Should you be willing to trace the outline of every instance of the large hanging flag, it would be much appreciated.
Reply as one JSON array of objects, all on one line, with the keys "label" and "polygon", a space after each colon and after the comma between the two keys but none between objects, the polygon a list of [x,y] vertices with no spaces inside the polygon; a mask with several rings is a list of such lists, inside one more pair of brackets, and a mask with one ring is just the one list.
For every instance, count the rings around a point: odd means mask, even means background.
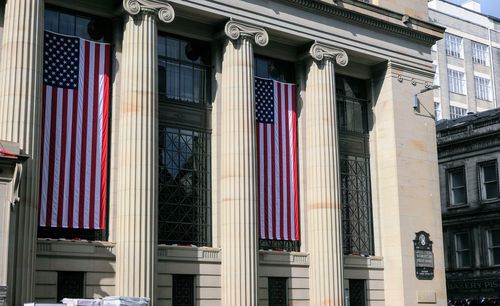
[{"label": "large hanging flag", "polygon": [[108,147],[108,113],[110,62],[110,45],[86,40],[76,37],[61,35],[46,31],[44,35],[44,56],[42,124],[41,171],[39,221],[39,226],[88,229],[103,229],[105,225]]},{"label": "large hanging flag", "polygon": [[298,178],[297,145],[296,94],[296,85],[284,83],[268,79],[255,78],[255,88],[257,131],[258,169],[259,221],[259,232],[260,239],[273,240],[286,240],[295,241],[299,240]]}]

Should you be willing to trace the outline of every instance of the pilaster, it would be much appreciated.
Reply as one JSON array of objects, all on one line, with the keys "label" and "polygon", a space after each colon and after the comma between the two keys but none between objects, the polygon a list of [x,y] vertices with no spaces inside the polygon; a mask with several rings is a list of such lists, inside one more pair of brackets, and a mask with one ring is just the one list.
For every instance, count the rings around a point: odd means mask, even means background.
[{"label": "pilaster", "polygon": [[15,277],[14,283],[8,285],[8,297],[11,305],[19,305],[33,300],[35,252],[36,246],[39,174],[42,85],[42,47],[44,0],[9,0],[5,4],[3,36],[1,49],[2,53],[0,61],[0,139],[19,143],[22,153],[31,156],[24,166],[24,175],[21,182],[19,195],[20,201],[13,214],[16,238],[13,246],[14,250],[13,268]]},{"label": "pilaster", "polygon": [[347,65],[348,59],[347,55],[343,50],[327,45],[315,42],[310,49],[309,53],[312,58],[308,71],[306,87],[306,98],[303,104],[303,121],[305,132],[305,141],[303,150],[305,163],[304,174],[305,193],[304,197],[307,222],[306,236],[310,261],[309,275],[310,305],[343,305],[343,261],[341,215],[341,207],[339,173],[339,157],[336,102],[335,95],[335,62],[343,66]]},{"label": "pilaster", "polygon": [[219,130],[221,142],[220,158],[221,176],[220,180],[221,200],[220,204],[221,218],[220,234],[221,240],[222,256],[221,265],[222,305],[226,306],[241,305],[257,305],[258,256],[257,213],[257,182],[256,133],[254,90],[254,71],[253,42],[263,47],[268,43],[268,33],[262,28],[231,20],[225,25],[225,33],[229,38],[225,43],[223,55],[221,90],[221,106],[223,110],[220,114],[221,129]]},{"label": "pilaster", "polygon": [[128,14],[125,19],[122,47],[120,97],[119,121],[117,125],[119,130],[118,142],[119,152],[117,170],[118,185],[116,191],[118,195],[117,205],[116,240],[117,245],[116,258],[116,294],[124,296],[149,297],[153,305],[155,304],[157,253],[158,168],[158,105],[157,72],[157,18],[164,22],[171,22],[175,16],[173,9],[168,3],[150,0],[123,0],[123,7]]}]

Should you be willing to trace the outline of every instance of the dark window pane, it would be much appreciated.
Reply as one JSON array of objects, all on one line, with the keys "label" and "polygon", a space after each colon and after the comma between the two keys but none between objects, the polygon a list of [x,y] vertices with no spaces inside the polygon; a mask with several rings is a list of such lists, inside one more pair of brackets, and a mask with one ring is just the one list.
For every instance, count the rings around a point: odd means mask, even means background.
[{"label": "dark window pane", "polygon": [[288,306],[287,297],[287,278],[277,277],[268,277],[268,296],[269,306]]},{"label": "dark window pane", "polygon": [[294,65],[288,62],[283,61],[271,58],[263,57],[255,57],[255,75],[258,77],[271,79],[283,82],[294,83],[295,81],[294,69]]},{"label": "dark window pane", "polygon": [[166,69],[164,65],[165,63],[160,62],[160,64],[158,67],[158,88],[160,95],[164,95],[166,94],[167,86],[167,73]]},{"label": "dark window pane", "polygon": [[493,265],[500,265],[500,247],[493,249],[492,253],[492,257]]},{"label": "dark window pane", "polygon": [[161,57],[166,56],[166,38],[162,36],[158,36],[158,57],[159,55]]},{"label": "dark window pane", "polygon": [[84,298],[84,272],[58,272],[57,287],[57,302],[65,298]]},{"label": "dark window pane", "polygon": [[193,66],[181,65],[180,74],[181,74],[180,81],[180,99],[184,101],[194,102],[193,101]]},{"label": "dark window pane", "polygon": [[467,234],[465,233],[463,234],[457,234],[456,237],[457,250],[461,251],[459,250],[469,249],[469,239]]},{"label": "dark window pane", "polygon": [[194,306],[194,275],[173,275],[172,292],[172,306]]},{"label": "dark window pane", "polygon": [[486,199],[490,199],[497,198],[498,196],[498,185],[496,181],[495,182],[487,183],[484,184],[485,192],[485,197]]},{"label": "dark window pane", "polygon": [[90,20],[89,18],[76,17],[75,31],[74,35],[81,37],[85,39],[91,39],[88,32],[88,28]]},{"label": "dark window pane", "polygon": [[451,174],[452,182],[452,186],[453,188],[457,187],[461,187],[465,185],[464,171],[456,171]]},{"label": "dark window pane", "polygon": [[489,164],[491,165],[486,165],[482,167],[483,169],[484,181],[487,182],[491,181],[495,181],[497,180],[496,165],[497,164]]},{"label": "dark window pane", "polygon": [[366,304],[366,297],[365,280],[360,280],[350,279],[349,282],[349,301],[350,301],[349,305],[352,306],[365,306]]},{"label": "dark window pane", "polygon": [[459,251],[458,266],[459,267],[469,267],[470,265],[470,252],[468,251],[461,251],[460,253]]},{"label": "dark window pane", "polygon": [[59,33],[69,35],[75,35],[75,16],[63,13],[60,13],[59,26]]},{"label": "dark window pane", "polygon": [[166,56],[175,59],[179,59],[179,48],[180,48],[179,44],[179,40],[175,38],[167,37],[166,40],[167,45],[166,48]]},{"label": "dark window pane", "polygon": [[492,246],[496,246],[500,247],[500,230],[493,230],[489,233],[491,233],[491,238]]},{"label": "dark window pane", "polygon": [[465,199],[465,188],[457,188],[459,189],[455,189],[451,192],[453,192],[453,200],[452,204],[461,204],[466,202]]},{"label": "dark window pane", "polygon": [[57,12],[50,10],[46,9],[48,10],[45,10],[45,30],[56,32],[58,32],[58,26],[59,22],[58,19],[59,17]]},{"label": "dark window pane", "polygon": [[167,76],[166,74],[167,86],[166,90],[167,92],[167,97],[171,99],[179,99],[179,84],[180,78],[179,67],[178,63],[173,62],[169,61],[166,66]]}]

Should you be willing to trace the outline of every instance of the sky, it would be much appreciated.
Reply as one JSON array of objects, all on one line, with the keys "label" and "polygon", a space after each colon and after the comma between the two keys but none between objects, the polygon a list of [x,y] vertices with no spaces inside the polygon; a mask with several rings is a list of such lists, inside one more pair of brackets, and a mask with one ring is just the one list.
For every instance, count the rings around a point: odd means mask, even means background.
[{"label": "sky", "polygon": [[[500,18],[500,0],[482,0],[481,3],[481,9],[483,14],[494,16],[498,18]],[[449,0],[447,1],[452,2],[456,4],[460,4],[465,0]]]}]

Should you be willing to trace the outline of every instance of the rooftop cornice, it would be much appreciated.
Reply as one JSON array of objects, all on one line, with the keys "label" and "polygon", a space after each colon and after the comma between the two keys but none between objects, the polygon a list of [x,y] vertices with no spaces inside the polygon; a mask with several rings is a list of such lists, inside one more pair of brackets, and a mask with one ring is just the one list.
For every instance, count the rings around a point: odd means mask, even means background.
[{"label": "rooftop cornice", "polygon": [[[342,7],[337,4],[332,4],[317,0],[278,0],[289,3],[314,12],[320,12],[329,16],[340,18],[348,22],[355,23],[398,35],[431,46],[438,40],[442,39],[444,34],[445,28],[435,24],[410,17],[406,15],[377,6],[358,1],[348,0],[338,0],[336,1],[359,9],[359,11]],[[388,21],[371,15],[377,15],[389,17],[394,21]],[[406,23],[418,29],[416,29],[403,25],[402,19],[406,19]],[[363,14],[361,11],[367,11]]]}]

